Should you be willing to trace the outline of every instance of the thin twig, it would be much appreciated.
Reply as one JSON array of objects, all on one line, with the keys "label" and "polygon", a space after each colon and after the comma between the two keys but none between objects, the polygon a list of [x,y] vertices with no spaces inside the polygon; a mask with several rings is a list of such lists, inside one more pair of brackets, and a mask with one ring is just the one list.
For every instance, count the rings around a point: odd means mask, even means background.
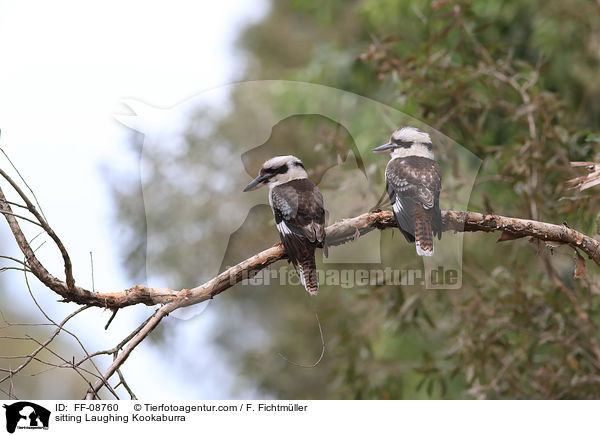
[{"label": "thin twig", "polygon": [[87,356],[79,362],[76,366],[80,365],[89,359],[95,357],[99,355],[112,355],[117,352],[121,350],[126,344],[138,334],[147,323],[151,320],[154,314],[148,318],[142,323],[125,338],[117,345],[111,349],[99,351],[91,354]]},{"label": "thin twig", "polygon": [[105,326],[104,329],[105,330],[107,330],[114,319],[118,311],[118,309],[113,309],[112,314]]},{"label": "thin twig", "polygon": [[0,149],[0,150],[8,161],[23,183],[27,188],[32,195],[40,211],[40,212],[46,221],[47,221],[45,215],[41,206],[35,194],[35,193],[21,174],[17,167],[14,164],[5,151],[1,148]]},{"label": "thin twig", "polygon": [[92,288],[92,292],[96,293],[95,292],[95,288],[94,273],[93,254],[91,250],[90,252],[90,256],[91,272]]},{"label": "thin twig", "polygon": [[[0,384],[6,380],[19,372],[29,364],[37,355],[41,351],[49,344],[53,341],[55,337],[59,334],[65,324],[72,318],[83,311],[89,308],[89,306],[84,306],[79,308],[74,312],[69,315],[59,324],[57,326],[56,330],[51,334],[49,338],[45,341],[35,350],[30,354],[26,356],[20,356],[27,359],[20,366],[10,372],[9,376],[0,379]],[[34,340],[31,337],[30,340]]]},{"label": "thin twig", "polygon": [[22,219],[35,225],[42,227],[43,226],[39,223],[21,215],[12,212],[1,210],[0,209],[0,213],[7,215],[11,215],[17,218]]},{"label": "thin twig", "polygon": [[124,377],[120,369],[117,369],[117,373],[119,377],[120,381],[120,383],[119,384],[123,386],[130,396],[131,401],[132,400],[138,400],[137,396],[135,395],[129,386],[126,382]]},{"label": "thin twig", "polygon": [[321,353],[318,359],[314,363],[309,365],[301,364],[292,361],[286,357],[281,353],[277,353],[279,357],[286,361],[294,366],[305,368],[315,368],[322,360],[324,356],[326,350],[323,332],[322,327],[317,313],[315,310],[315,315],[317,322],[319,330],[321,343]]},{"label": "thin twig", "polygon": [[[43,315],[46,319],[58,327],[58,326],[45,312],[37,301],[31,289],[27,275],[28,274],[24,274],[25,278],[26,285],[29,293],[33,301],[38,309]],[[78,337],[78,336],[61,326],[60,329],[75,339],[75,340],[86,355],[89,356],[89,354],[85,347]],[[89,373],[96,377],[100,377],[102,380],[102,373],[93,360],[90,359],[90,362],[94,368],[97,372],[97,374]],[[108,387],[116,397],[116,393],[110,387]],[[63,359],[66,363],[68,361]],[[60,356],[56,356],[58,357],[62,359]],[[86,382],[90,383],[86,379]],[[78,373],[80,371],[76,370]]]}]

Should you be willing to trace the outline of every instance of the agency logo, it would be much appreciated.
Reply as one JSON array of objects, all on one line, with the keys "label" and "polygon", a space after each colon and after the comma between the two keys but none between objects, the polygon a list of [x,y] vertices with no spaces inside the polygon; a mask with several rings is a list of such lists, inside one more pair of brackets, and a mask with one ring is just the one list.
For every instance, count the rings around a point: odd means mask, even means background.
[{"label": "agency logo", "polygon": [[43,407],[31,402],[20,401],[9,405],[4,405],[6,417],[6,429],[10,434],[14,433],[16,429],[48,429],[51,412]]}]

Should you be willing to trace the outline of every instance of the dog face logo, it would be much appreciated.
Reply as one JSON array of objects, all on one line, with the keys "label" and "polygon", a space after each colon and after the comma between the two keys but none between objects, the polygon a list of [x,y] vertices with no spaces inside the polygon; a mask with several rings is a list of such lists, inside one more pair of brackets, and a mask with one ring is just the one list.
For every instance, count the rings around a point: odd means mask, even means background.
[{"label": "dog face logo", "polygon": [[9,433],[14,433],[17,428],[22,429],[48,429],[50,416],[50,411],[34,403],[22,401],[24,402],[18,402],[8,405],[4,405],[6,417],[6,428]]}]

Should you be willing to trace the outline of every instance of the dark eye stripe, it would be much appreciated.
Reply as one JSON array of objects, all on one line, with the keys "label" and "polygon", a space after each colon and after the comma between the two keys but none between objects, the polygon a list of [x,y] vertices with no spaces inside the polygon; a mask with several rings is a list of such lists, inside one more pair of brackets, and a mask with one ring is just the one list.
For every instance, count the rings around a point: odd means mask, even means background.
[{"label": "dark eye stripe", "polygon": [[[406,148],[410,148],[410,146],[414,143],[410,141],[394,140],[392,142],[400,147]],[[432,149],[432,144],[429,142],[423,142],[422,144],[426,146],[428,149]]]},{"label": "dark eye stripe", "polygon": [[393,143],[401,147],[408,148],[414,143],[411,141],[393,140]]},{"label": "dark eye stripe", "polygon": [[261,173],[264,174],[274,175],[279,174],[285,174],[288,170],[287,164],[286,164],[279,167],[273,168],[266,168],[261,170]]}]

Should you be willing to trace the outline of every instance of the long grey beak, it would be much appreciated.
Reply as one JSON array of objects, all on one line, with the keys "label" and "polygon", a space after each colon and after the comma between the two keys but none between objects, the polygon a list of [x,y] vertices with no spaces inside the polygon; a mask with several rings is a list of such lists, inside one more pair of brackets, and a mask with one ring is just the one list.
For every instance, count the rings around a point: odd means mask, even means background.
[{"label": "long grey beak", "polygon": [[390,142],[377,147],[372,150],[372,152],[377,153],[385,153],[392,149],[396,148],[398,146],[395,144]]},{"label": "long grey beak", "polygon": [[246,192],[251,191],[260,187],[260,185],[269,179],[269,175],[259,175],[243,189],[243,192]]}]

